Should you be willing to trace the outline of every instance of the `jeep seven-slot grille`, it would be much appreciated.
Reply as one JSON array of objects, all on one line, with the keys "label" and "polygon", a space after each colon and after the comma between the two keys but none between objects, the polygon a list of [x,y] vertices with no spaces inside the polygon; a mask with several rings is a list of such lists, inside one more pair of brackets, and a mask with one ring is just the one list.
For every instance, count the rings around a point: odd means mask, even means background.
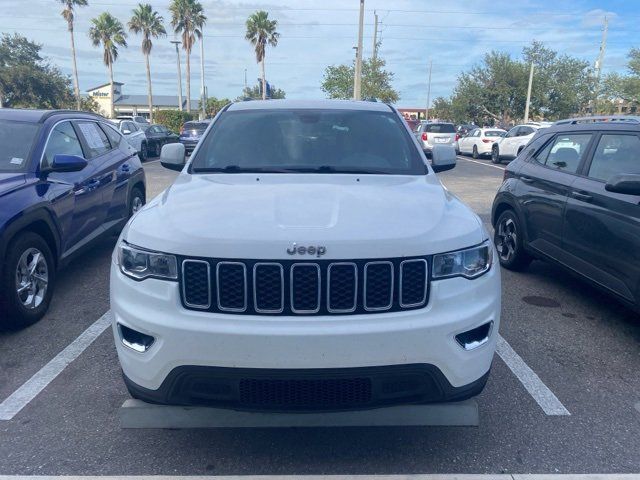
[{"label": "jeep seven-slot grille", "polygon": [[183,258],[180,278],[182,299],[185,308],[233,314],[262,315],[330,315],[386,312],[422,308],[428,303],[429,276],[429,258],[412,258],[341,261],[320,260],[312,261],[285,261],[198,259]]}]

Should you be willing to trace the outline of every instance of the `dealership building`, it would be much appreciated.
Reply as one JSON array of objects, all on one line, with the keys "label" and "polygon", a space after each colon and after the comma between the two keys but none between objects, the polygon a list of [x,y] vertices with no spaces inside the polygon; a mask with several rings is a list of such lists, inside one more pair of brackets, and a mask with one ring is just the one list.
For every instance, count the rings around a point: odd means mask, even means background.
[{"label": "dealership building", "polygon": [[[113,86],[114,94],[114,107],[115,115],[137,115],[149,117],[148,99],[147,95],[127,95],[123,93],[124,84],[120,82],[114,82]],[[87,96],[93,98],[99,106],[100,113],[109,117],[111,96],[110,89],[110,83],[106,83],[87,90]],[[179,110],[180,108],[178,96],[166,95],[152,95],[152,102],[154,109],[171,110]],[[191,100],[192,111],[197,111],[200,100]],[[183,96],[182,109],[186,110],[186,100]]]}]

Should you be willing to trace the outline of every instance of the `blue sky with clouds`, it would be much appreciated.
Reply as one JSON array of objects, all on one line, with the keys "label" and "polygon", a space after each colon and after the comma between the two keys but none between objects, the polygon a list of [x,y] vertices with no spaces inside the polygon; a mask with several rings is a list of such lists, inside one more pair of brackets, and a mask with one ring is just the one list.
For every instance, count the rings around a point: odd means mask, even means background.
[{"label": "blue sky with clouds", "polygon": [[[627,52],[633,46],[640,47],[640,0],[366,0],[364,55],[371,56],[374,10],[378,13],[380,21],[381,56],[386,59],[388,68],[395,73],[394,85],[400,93],[399,106],[423,106],[426,102],[429,59],[433,61],[431,98],[450,95],[458,74],[480,61],[485,53],[492,50],[506,51],[517,57],[525,46],[535,39],[560,52],[579,57],[593,63],[598,54],[604,15],[609,19],[608,45],[603,67],[604,72],[625,70]],[[358,0],[201,0],[208,18],[205,34],[205,78],[210,96],[236,98],[242,91],[245,68],[251,84],[260,73],[252,48],[244,38],[244,21],[255,9],[265,9],[278,21],[281,37],[278,47],[267,51],[267,76],[270,82],[286,91],[289,98],[323,98],[320,85],[326,65],[352,62],[357,38]],[[0,0],[0,32],[18,32],[42,44],[44,54],[65,73],[71,73],[69,37],[58,0]],[[90,19],[107,10],[126,24],[137,0],[89,0],[89,6],[77,11],[76,42],[81,90],[106,82],[107,74],[100,50],[92,46],[87,36]],[[114,66],[115,79],[125,83],[125,94],[146,94],[146,77],[139,36],[129,35],[129,48],[123,50]],[[175,51],[169,41],[174,38],[171,32],[167,38],[156,40],[152,55],[152,71],[155,94],[174,94],[177,90]],[[195,46],[192,56],[192,98],[199,97],[200,75],[199,45]],[[146,0],[164,16],[169,31],[168,0]]]}]

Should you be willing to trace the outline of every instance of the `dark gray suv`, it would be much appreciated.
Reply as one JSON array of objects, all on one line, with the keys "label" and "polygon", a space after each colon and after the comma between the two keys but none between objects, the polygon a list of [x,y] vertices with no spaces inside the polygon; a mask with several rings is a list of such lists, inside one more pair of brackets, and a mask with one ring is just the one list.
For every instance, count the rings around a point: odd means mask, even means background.
[{"label": "dark gray suv", "polygon": [[539,131],[523,151],[506,169],[504,180],[493,203],[492,218],[496,246],[500,262],[506,268],[516,270],[526,267],[533,258],[549,260],[579,274],[594,284],[612,293],[625,303],[640,311],[640,117],[621,116],[617,117],[590,117],[559,121],[549,128]]}]

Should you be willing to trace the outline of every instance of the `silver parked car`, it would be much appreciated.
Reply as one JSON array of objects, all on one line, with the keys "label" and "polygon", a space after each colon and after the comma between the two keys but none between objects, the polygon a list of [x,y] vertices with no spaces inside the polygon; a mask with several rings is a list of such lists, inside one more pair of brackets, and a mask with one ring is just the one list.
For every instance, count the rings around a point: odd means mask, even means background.
[{"label": "silver parked car", "polygon": [[137,151],[141,161],[145,161],[148,157],[148,144],[146,134],[139,124],[131,120],[116,119],[112,121],[116,127],[125,138],[130,145]]},{"label": "silver parked car", "polygon": [[434,122],[421,122],[414,131],[416,137],[422,146],[425,153],[430,154],[434,145],[449,145],[453,146],[456,140],[456,130],[454,124],[450,123]]}]

